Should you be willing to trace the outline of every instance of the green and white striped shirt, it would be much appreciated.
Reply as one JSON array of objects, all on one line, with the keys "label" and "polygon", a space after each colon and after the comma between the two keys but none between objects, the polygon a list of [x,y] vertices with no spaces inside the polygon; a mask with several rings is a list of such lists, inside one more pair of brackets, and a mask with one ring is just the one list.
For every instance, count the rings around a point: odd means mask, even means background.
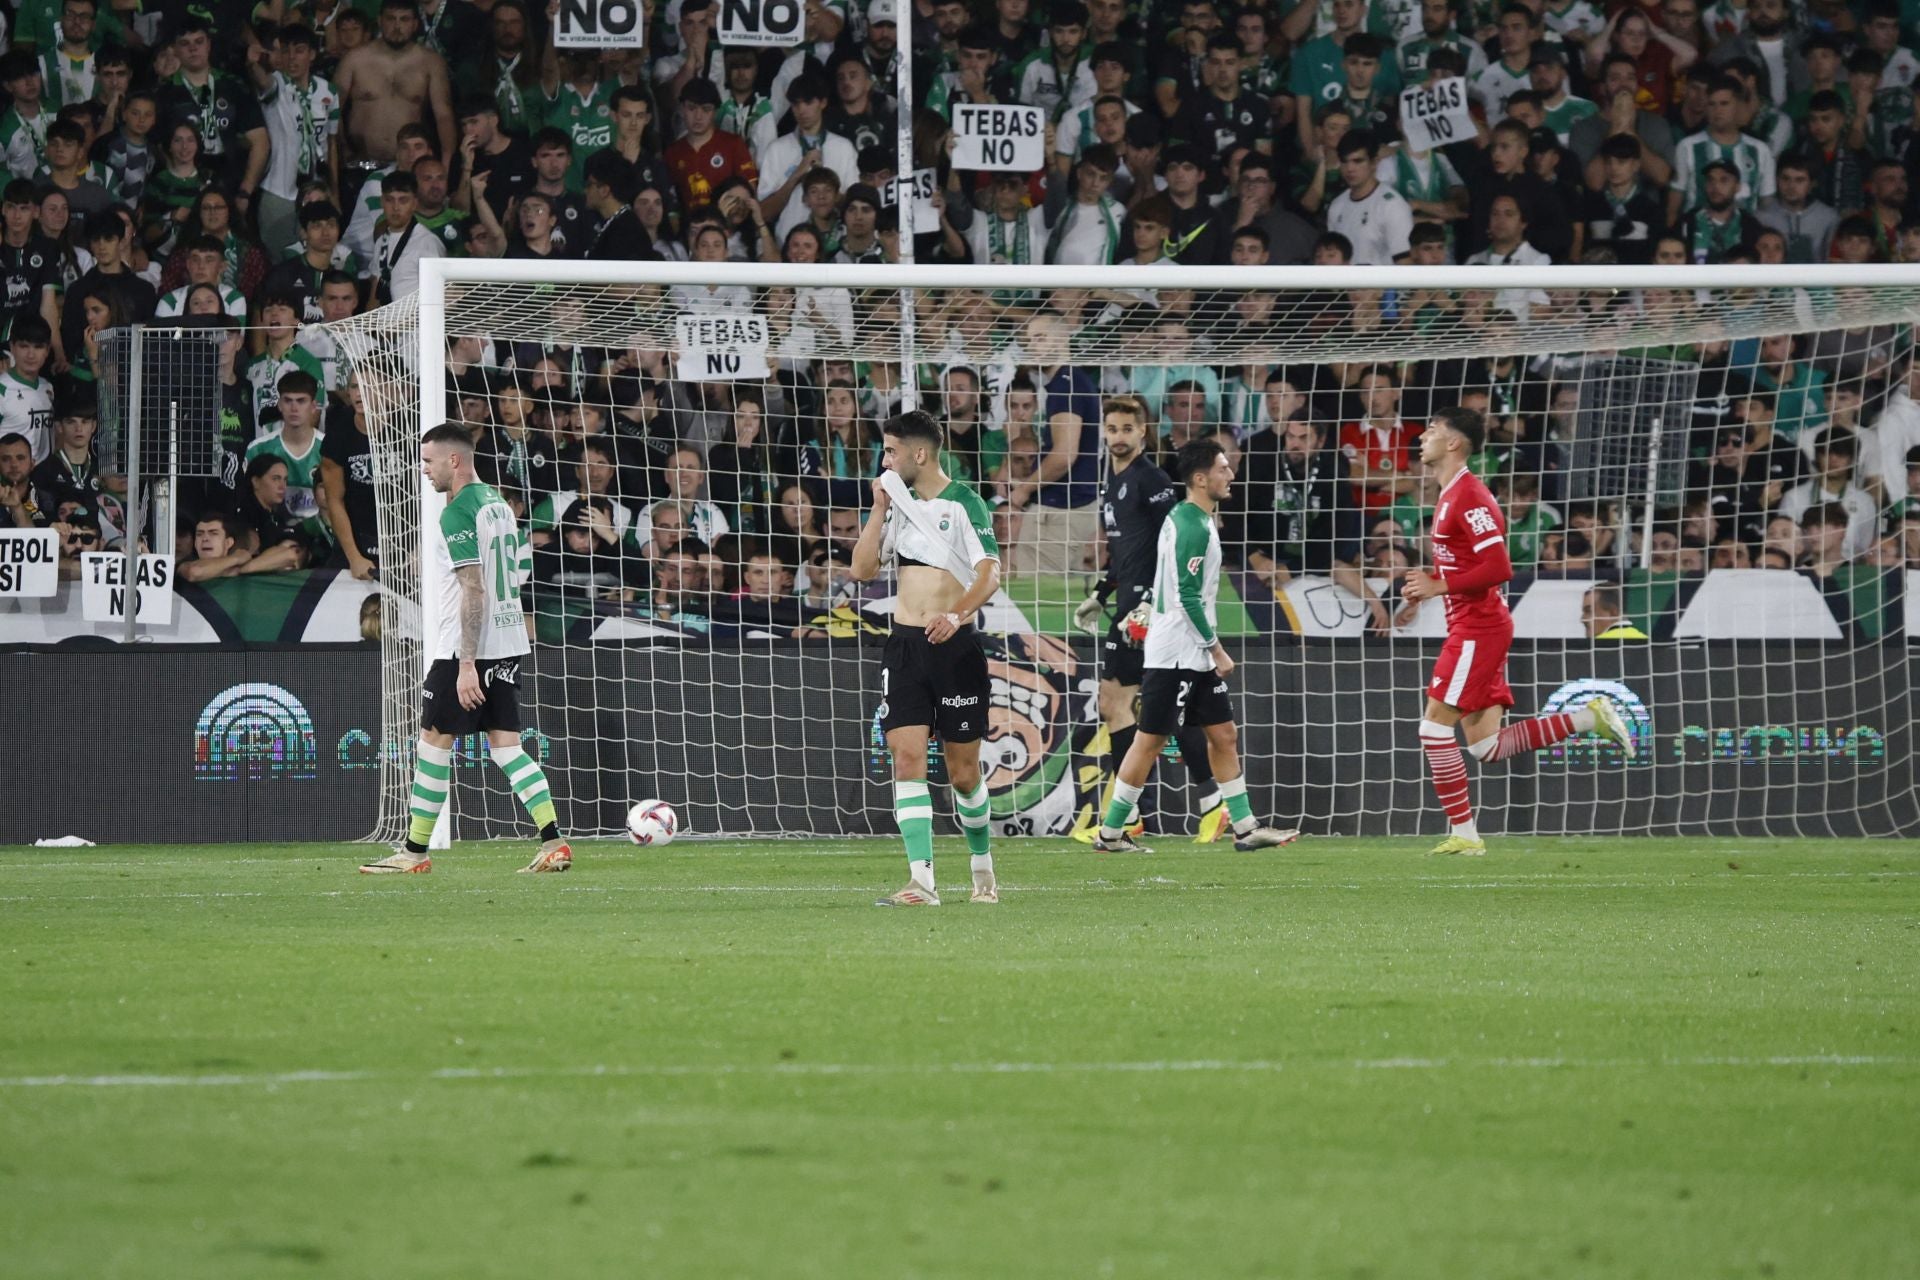
[{"label": "green and white striped shirt", "polygon": [[1716,142],[1706,130],[1685,138],[1676,149],[1672,188],[1683,193],[1683,209],[1691,209],[1705,203],[1704,167],[1718,159],[1732,163],[1741,175],[1741,185],[1735,204],[1744,211],[1753,211],[1759,200],[1775,194],[1774,156],[1764,142],[1742,133],[1734,143],[1725,145]]}]

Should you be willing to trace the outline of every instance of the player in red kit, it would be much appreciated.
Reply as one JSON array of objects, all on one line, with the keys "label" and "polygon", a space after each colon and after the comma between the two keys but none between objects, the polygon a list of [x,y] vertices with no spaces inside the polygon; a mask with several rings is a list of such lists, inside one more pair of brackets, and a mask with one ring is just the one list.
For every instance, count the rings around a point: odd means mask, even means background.
[{"label": "player in red kit", "polygon": [[1629,759],[1636,743],[1612,702],[1598,696],[1579,709],[1502,726],[1505,709],[1515,702],[1506,680],[1506,663],[1514,629],[1503,591],[1513,572],[1506,546],[1506,521],[1495,499],[1466,463],[1484,444],[1484,421],[1477,411],[1456,407],[1434,413],[1420,441],[1420,458],[1440,483],[1430,535],[1434,570],[1408,569],[1402,590],[1409,604],[1402,621],[1425,599],[1442,597],[1449,632],[1428,687],[1428,700],[1419,735],[1437,797],[1451,824],[1450,834],[1432,853],[1480,855],[1486,851],[1474,821],[1463,755],[1456,737],[1456,726],[1464,725],[1468,753],[1485,764],[1543,748],[1577,733],[1592,732],[1619,745]]}]

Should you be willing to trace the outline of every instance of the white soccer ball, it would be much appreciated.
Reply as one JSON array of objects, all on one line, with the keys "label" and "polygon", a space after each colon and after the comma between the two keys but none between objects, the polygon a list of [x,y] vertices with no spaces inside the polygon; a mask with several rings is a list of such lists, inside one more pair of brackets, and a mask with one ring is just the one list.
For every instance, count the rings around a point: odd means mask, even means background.
[{"label": "white soccer ball", "polygon": [[660,846],[670,843],[678,832],[679,827],[677,815],[671,806],[661,800],[646,800],[632,807],[627,820],[629,834],[634,843],[644,846]]}]

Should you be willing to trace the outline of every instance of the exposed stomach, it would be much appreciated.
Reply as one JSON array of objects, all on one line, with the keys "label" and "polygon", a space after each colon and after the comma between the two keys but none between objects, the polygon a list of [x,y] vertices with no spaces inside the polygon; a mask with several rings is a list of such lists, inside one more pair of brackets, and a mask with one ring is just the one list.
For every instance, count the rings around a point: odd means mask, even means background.
[{"label": "exposed stomach", "polygon": [[351,104],[347,134],[354,157],[391,163],[396,153],[396,135],[403,126],[421,123],[424,117],[423,98],[410,98],[394,93],[356,95]]},{"label": "exposed stomach", "polygon": [[917,565],[901,567],[898,571],[898,592],[894,620],[897,626],[923,628],[943,613],[952,612],[967,590],[947,570]]}]

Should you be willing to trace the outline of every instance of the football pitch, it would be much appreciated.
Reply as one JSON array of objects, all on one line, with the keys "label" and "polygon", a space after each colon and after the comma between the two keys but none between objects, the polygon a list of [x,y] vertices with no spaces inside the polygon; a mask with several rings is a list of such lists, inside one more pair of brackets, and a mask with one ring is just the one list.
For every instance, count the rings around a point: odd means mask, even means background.
[{"label": "football pitch", "polygon": [[1001,841],[999,907],[969,907],[961,842],[940,841],[945,907],[881,911],[870,901],[905,882],[892,842],[679,842],[661,851],[589,843],[567,876],[515,876],[528,845],[460,845],[423,877],[356,877],[366,846],[100,848],[0,852],[0,1275],[21,1277],[718,1276],[1910,1277],[1920,1273],[1920,848],[1900,842],[1512,838],[1473,861],[1422,858],[1426,842],[1323,840],[1252,856],[1162,839],[1151,857],[1103,857],[1064,841]]}]

